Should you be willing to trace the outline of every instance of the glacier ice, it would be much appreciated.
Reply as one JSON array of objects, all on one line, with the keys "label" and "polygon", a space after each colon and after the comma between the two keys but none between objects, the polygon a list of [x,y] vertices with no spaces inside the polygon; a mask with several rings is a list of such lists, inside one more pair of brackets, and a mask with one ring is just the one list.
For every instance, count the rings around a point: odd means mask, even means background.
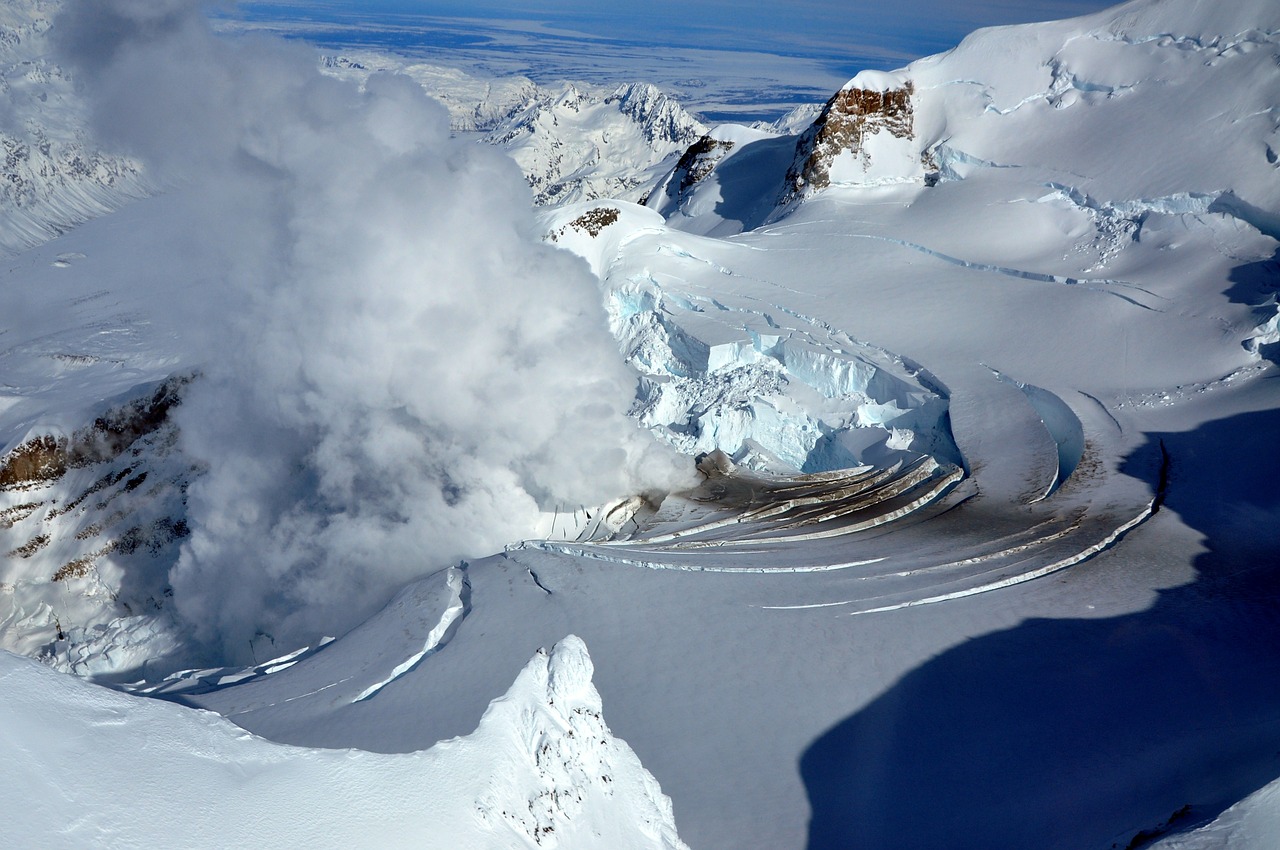
[{"label": "glacier ice", "polygon": [[[870,347],[819,339],[806,330],[760,326],[762,317],[711,305],[706,309],[651,280],[626,282],[610,293],[610,323],[632,365],[644,376],[634,412],[644,424],[690,456],[721,449],[738,462],[759,468],[815,472],[889,461],[898,452],[928,453],[938,450],[951,457],[946,397],[922,385],[904,366]],[[713,343],[701,338],[686,317],[706,317],[711,312],[719,319],[711,328]]]}]

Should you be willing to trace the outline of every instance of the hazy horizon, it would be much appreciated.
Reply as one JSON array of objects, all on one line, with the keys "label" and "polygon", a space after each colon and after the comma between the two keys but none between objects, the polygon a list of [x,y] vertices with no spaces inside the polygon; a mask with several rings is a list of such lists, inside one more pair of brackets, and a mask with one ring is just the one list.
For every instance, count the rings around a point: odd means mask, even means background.
[{"label": "hazy horizon", "polygon": [[863,68],[889,70],[954,46],[975,28],[1081,15],[1114,5],[1103,0],[1045,0],[1031,3],[995,2],[938,3],[933,0],[908,0],[895,4],[841,4],[812,0],[798,4],[734,3],[715,0],[694,5],[659,0],[636,7],[604,9],[581,0],[565,0],[536,7],[498,0],[462,4],[451,0],[400,0],[293,2],[244,3],[221,15],[224,26],[262,29],[311,43],[323,50],[380,49],[492,76],[522,74],[542,83],[569,79],[604,84],[637,79],[656,83],[711,120],[773,118],[795,104],[819,101]]}]

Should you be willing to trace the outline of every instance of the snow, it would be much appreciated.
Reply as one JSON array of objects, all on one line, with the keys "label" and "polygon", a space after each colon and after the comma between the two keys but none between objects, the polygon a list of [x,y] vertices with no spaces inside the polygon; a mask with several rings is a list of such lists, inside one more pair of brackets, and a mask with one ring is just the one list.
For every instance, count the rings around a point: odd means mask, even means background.
[{"label": "snow", "polygon": [[919,154],[910,143],[885,132],[879,132],[866,139],[862,148],[862,156],[846,152],[841,153],[833,160],[830,170],[830,181],[836,185],[874,186],[916,181],[922,177]]},{"label": "snow", "polygon": [[671,160],[708,129],[670,95],[645,82],[601,87],[580,81],[540,85],[521,75],[492,76],[370,51],[350,51],[321,60],[324,73],[365,85],[377,72],[407,75],[448,109],[453,130],[474,135],[509,154],[520,166],[539,204],[562,204],[599,198],[639,199],[671,164]]},{"label": "snow", "polygon": [[1061,398],[1042,388],[1022,383],[996,372],[997,380],[1012,383],[1020,389],[1041,419],[1057,447],[1058,461],[1055,477],[1041,498],[1047,498],[1069,479],[1081,462],[1085,448],[1085,440],[1083,427],[1079,419],[1071,409]]},{"label": "snow", "polygon": [[564,204],[604,197],[637,200],[671,164],[671,160],[705,132],[706,128],[672,99],[650,84],[621,85],[610,91],[569,83],[559,90],[541,92],[494,124],[484,140],[504,150],[519,164],[535,194],[537,204]]},{"label": "snow", "polygon": [[150,187],[137,160],[96,150],[83,126],[89,110],[74,90],[74,83],[64,69],[46,55],[44,40],[57,4],[32,0],[14,0],[3,11],[4,41],[0,55],[0,114],[5,118],[0,144],[3,148],[5,180],[0,185],[0,251],[10,254],[43,242],[71,227],[114,210],[127,200],[147,194]]},{"label": "snow", "polygon": [[[469,590],[464,569],[451,567],[446,571],[444,583],[448,596],[439,620],[428,633],[421,649],[411,654],[407,659],[396,666],[387,677],[367,687],[355,697],[355,701],[370,699],[385,687],[412,669],[428,655],[442,648],[456,631],[469,606]],[[415,607],[421,609],[429,607],[415,599]]]},{"label": "snow", "polygon": [[[826,330],[783,329],[786,307],[772,312],[707,296],[704,288],[683,285],[708,265],[721,276],[736,278],[737,272],[699,256],[700,242],[687,238],[674,241],[655,212],[617,201],[604,205],[572,205],[544,216],[545,229],[555,243],[586,258],[605,286],[611,326],[630,364],[646,379],[633,413],[648,427],[690,457],[719,448],[741,464],[751,455],[750,466],[816,472],[858,465],[868,456],[887,463],[899,450],[886,447],[891,438],[905,450],[913,440],[947,454],[946,398],[923,384],[913,368],[891,353]],[[609,222],[598,229],[583,225],[607,209]],[[669,267],[658,273],[655,256]],[[643,258],[639,263],[623,259],[633,254]]]},{"label": "snow", "polygon": [[362,50],[321,57],[321,67],[325,73],[364,84],[371,75],[380,72],[403,74],[411,78],[433,97],[441,101],[449,111],[451,127],[458,132],[481,132],[488,131],[533,100],[546,96],[547,92],[524,75],[480,76],[458,68],[411,60],[388,53]]},{"label": "snow", "polygon": [[1274,846],[1280,841],[1280,781],[1264,787],[1228,809],[1210,823],[1183,834],[1169,837],[1150,845],[1158,850],[1208,850],[1212,848],[1262,848]]},{"label": "snow", "polygon": [[852,78],[843,88],[848,89],[859,89],[869,91],[884,92],[900,88],[904,85],[907,79],[898,73],[869,69],[864,69]]},{"label": "snow", "polygon": [[6,816],[5,839],[15,846],[208,847],[347,847],[362,846],[462,848],[685,848],[675,833],[670,803],[624,742],[612,736],[604,722],[586,647],[571,635],[549,650],[539,650],[503,696],[491,703],[474,732],[417,753],[387,755],[340,749],[308,749],[275,744],[249,734],[219,716],[165,702],[127,696],[50,671],[37,663],[0,652],[0,677],[5,697],[0,707],[0,753],[11,789],[22,788],[24,803]]},{"label": "snow", "polygon": [[[521,391],[502,439],[564,436],[540,414],[572,403],[592,415],[596,390],[552,381],[598,361],[631,365],[633,417],[686,455],[705,455],[688,490],[615,493],[600,505],[552,496],[464,561],[441,545],[394,546],[385,537],[295,581],[278,620],[318,596],[312,638],[287,638],[271,618],[239,648],[253,663],[196,656],[165,592],[185,543],[101,556],[96,574],[54,583],[59,568],[151,522],[218,518],[182,505],[183,484],[211,480],[187,455],[199,417],[179,416],[115,457],[0,495],[0,552],[44,542],[3,562],[2,645],[131,692],[115,693],[3,655],[0,740],[20,786],[22,843],[43,845],[73,806],[87,843],[258,844],[302,821],[321,844],[367,844],[395,823],[451,846],[810,847],[1184,847],[1273,845],[1280,699],[1276,670],[1277,452],[1276,326],[1280,11],[1273,2],[1138,1],[1076,20],[980,31],[949,53],[850,82],[877,93],[911,89],[909,134],[868,133],[857,148],[832,148],[829,184],[788,197],[788,172],[812,140],[802,127],[719,127],[668,154],[663,176],[632,134],[619,147],[655,187],[646,204],[590,198],[503,220],[516,237],[476,239],[475,187],[528,209],[515,169],[450,148],[453,156],[504,177],[461,186],[446,206],[420,207],[409,231],[368,192],[344,205],[344,171],[315,184],[311,237],[329,245],[372,231],[410,261],[462,247],[450,275],[478,265],[521,286],[488,287],[398,336],[405,299],[378,300],[348,335],[349,313],[320,312],[299,358],[339,372],[344,357],[430,342],[430,353],[395,375],[439,370],[480,429],[495,418],[469,388]],[[70,435],[109,410],[208,364],[191,336],[218,317],[189,315],[182,252],[165,242],[192,208],[177,189],[126,205],[12,258],[3,290],[1,435],[5,449],[40,434]],[[511,251],[582,285],[561,300],[573,327],[545,349],[468,343],[541,304],[520,267],[485,264]],[[607,114],[591,93],[566,89],[529,112],[539,143],[579,144]],[[324,430],[344,422],[351,400],[377,399],[360,380],[323,402],[320,377],[300,392],[289,369],[271,370],[269,386]],[[325,591],[389,564],[399,577],[370,615],[335,627],[316,612],[351,600]],[[271,326],[325,305],[370,306],[339,285],[319,292],[299,286],[253,315]],[[380,516],[406,510],[433,465],[382,463],[405,500],[378,499]],[[420,392],[363,408],[375,422],[395,424],[438,387],[414,382]],[[460,529],[506,519],[496,494],[448,515]],[[567,439],[573,457],[610,443],[591,428]],[[266,537],[248,534],[238,559],[251,571]],[[624,455],[602,452],[584,468],[602,479]],[[367,295],[382,279],[361,265],[350,276]],[[256,387],[251,371],[222,378]]]},{"label": "snow", "polygon": [[713,153],[714,165],[700,179],[684,187],[675,172],[657,185],[646,201],[646,205],[667,217],[669,226],[700,235],[727,236],[759,226],[773,210],[776,197],[781,191],[780,171],[785,170],[795,151],[794,137],[732,125],[721,125],[710,133],[710,138],[730,144],[717,146]]}]

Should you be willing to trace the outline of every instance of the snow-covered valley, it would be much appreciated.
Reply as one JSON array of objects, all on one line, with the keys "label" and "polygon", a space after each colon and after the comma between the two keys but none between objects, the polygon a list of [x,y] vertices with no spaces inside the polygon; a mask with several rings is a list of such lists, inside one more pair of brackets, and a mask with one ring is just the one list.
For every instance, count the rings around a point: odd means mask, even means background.
[{"label": "snow-covered valley", "polygon": [[[100,19],[38,1],[6,9],[4,139],[62,138],[96,165],[79,170],[12,157],[3,209],[4,284],[0,291],[0,667],[0,763],[7,766],[14,846],[280,846],[1060,848],[1274,846],[1280,743],[1277,333],[1280,245],[1280,7],[1269,1],[1138,0],[1073,21],[990,29],[894,73],[861,72],[808,120],[709,129],[652,86],[548,91],[522,80],[484,82],[372,54],[319,61],[306,49],[211,36],[194,4],[151,15],[105,0],[87,5],[124,33],[102,56],[81,44]],[[154,81],[148,71],[180,54],[191,73]],[[194,92],[212,91],[207,123],[182,111]],[[442,110],[421,92],[453,91]]]}]

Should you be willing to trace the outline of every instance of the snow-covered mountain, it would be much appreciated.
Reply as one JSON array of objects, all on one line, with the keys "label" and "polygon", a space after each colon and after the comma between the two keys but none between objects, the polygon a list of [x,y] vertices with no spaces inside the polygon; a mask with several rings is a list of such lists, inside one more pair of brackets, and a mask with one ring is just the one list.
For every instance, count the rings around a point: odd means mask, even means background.
[{"label": "snow-covered mountain", "polygon": [[527,77],[517,75],[509,76],[479,77],[456,68],[409,60],[391,54],[368,51],[350,51],[321,57],[321,66],[327,74],[364,83],[370,75],[379,71],[407,75],[448,109],[451,127],[460,132],[486,132],[535,100],[550,94]]},{"label": "snow-covered mountain", "polygon": [[104,153],[90,141],[84,127],[87,114],[66,71],[48,58],[44,37],[58,5],[50,0],[16,0],[0,8],[0,114],[3,118],[0,140],[4,158],[0,190],[0,250],[10,252],[38,244],[75,225],[106,213],[129,199],[145,194],[148,188],[137,161]]},{"label": "snow-covered mountain", "polygon": [[[1264,62],[1274,42],[1269,29],[1250,23],[1258,9],[1237,3],[1216,11],[1159,3],[1124,14],[1107,14],[1024,29],[999,28],[980,31],[946,54],[923,59],[896,73],[862,72],[831,98],[812,123],[794,141],[794,153],[785,170],[753,196],[733,200],[738,208],[773,194],[769,217],[776,218],[794,203],[830,186],[885,186],[893,183],[964,179],[977,169],[1041,167],[1055,187],[1091,209],[1114,202],[1130,205],[1129,218],[1140,215],[1140,202],[1164,209],[1180,205],[1190,212],[1215,204],[1269,233],[1276,230],[1274,189],[1275,145],[1264,80],[1246,88],[1236,82],[1237,69],[1208,73],[1203,68]],[[1153,126],[1178,112],[1185,132],[1148,135],[1130,125]],[[719,216],[759,224],[754,210],[738,210],[721,200]],[[1152,23],[1165,15],[1183,18],[1163,33]],[[735,154],[758,157],[771,142],[764,140]],[[718,175],[705,174],[701,191],[717,193]],[[730,180],[738,177],[731,158],[718,165]],[[1235,129],[1228,140],[1218,140],[1224,124]]]},{"label": "snow-covered mountain", "polygon": [[[0,702],[0,761],[19,765],[23,789],[61,783],[85,728],[106,729],[93,763],[110,782],[19,793],[23,842],[52,842],[47,799],[70,799],[82,828],[110,844],[129,777],[205,772],[235,823],[292,823],[308,805],[371,787],[379,805],[336,820],[315,841],[341,845],[391,798],[446,825],[432,837],[445,846],[872,847],[1202,847],[1227,834],[1252,850],[1273,846],[1280,708],[1277,588],[1277,293],[1280,289],[1280,7],[1270,1],[1135,0],[1094,16],[976,32],[955,49],[891,73],[859,73],[813,116],[775,127],[698,127],[650,88],[540,93],[504,117],[476,105],[508,98],[460,85],[451,120],[492,129],[552,207],[532,218],[511,163],[448,135],[414,87],[371,75],[367,56],[327,69],[366,82],[361,93],[270,53],[203,154],[215,177],[134,202],[14,256],[1,291],[0,645],[120,687],[110,694],[8,656]],[[217,845],[239,834],[197,818],[177,825],[145,794],[140,834]],[[699,478],[645,477],[670,456],[642,449],[606,415],[617,398]],[[173,47],[214,69],[254,70],[195,35]],[[637,482],[592,503],[559,496],[565,482]],[[354,607],[404,588],[371,616],[342,620]],[[161,730],[161,750],[139,745],[143,729]],[[65,707],[52,733],[41,728],[51,704]]]},{"label": "snow-covered mountain", "polygon": [[552,87],[539,86],[524,77],[478,78],[453,69],[378,54],[356,53],[325,57],[322,63],[328,73],[362,81],[377,70],[392,71],[410,76],[448,108],[454,130],[480,133],[483,141],[507,152],[520,166],[539,204],[551,205],[603,198],[640,199],[680,152],[707,131],[705,126],[674,100],[648,83],[629,83],[606,89],[579,82]]},{"label": "snow-covered mountain", "polygon": [[862,72],[831,98],[797,143],[795,158],[785,177],[782,203],[786,204],[836,184],[872,183],[912,176],[923,162],[924,152],[917,149],[913,103],[914,83],[897,75],[879,72]]},{"label": "snow-covered mountain", "polygon": [[568,84],[561,91],[541,96],[496,124],[484,140],[507,151],[522,168],[539,204],[562,204],[599,198],[639,199],[670,161],[704,133],[707,128],[651,84],[624,84],[605,95],[587,93],[576,85]]}]

